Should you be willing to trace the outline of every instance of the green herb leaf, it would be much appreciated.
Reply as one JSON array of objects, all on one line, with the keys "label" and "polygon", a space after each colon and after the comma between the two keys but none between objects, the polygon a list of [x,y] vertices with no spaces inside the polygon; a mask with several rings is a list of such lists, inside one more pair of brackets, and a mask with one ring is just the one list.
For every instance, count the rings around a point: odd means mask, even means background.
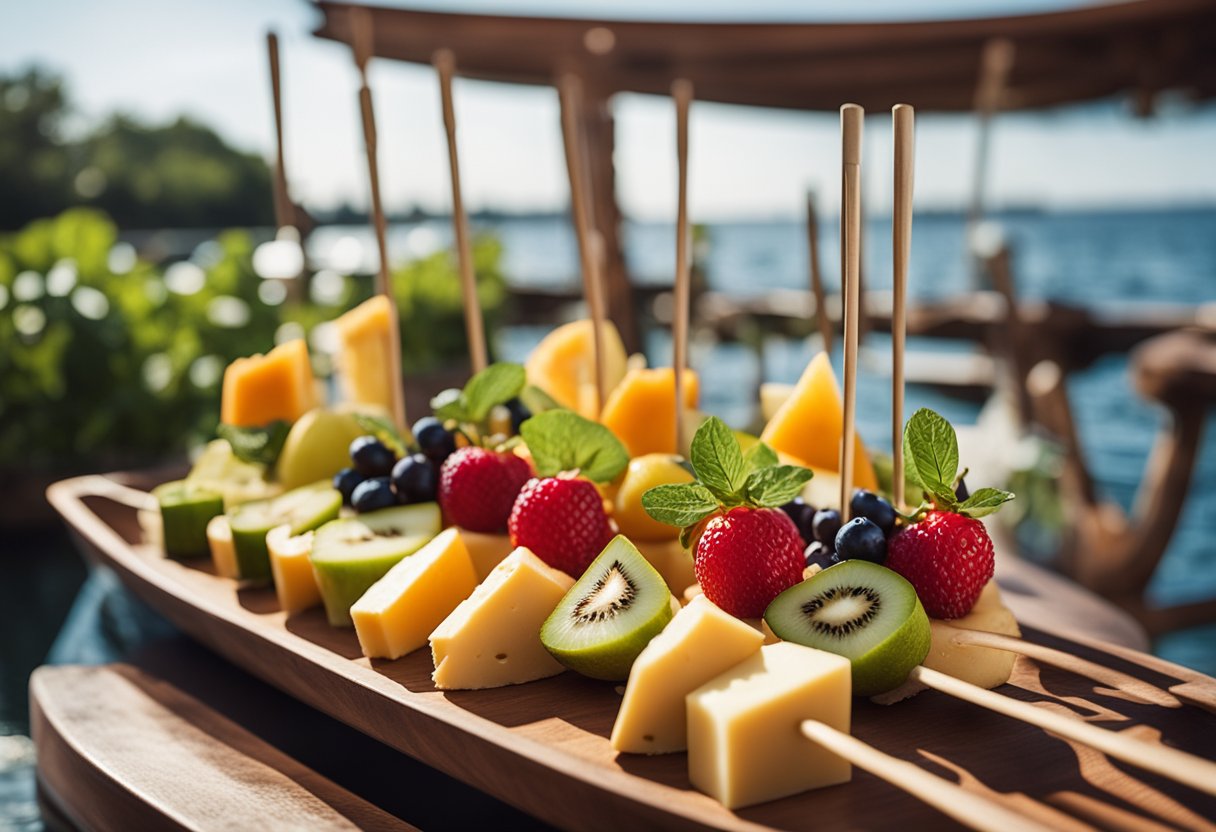
[{"label": "green herb leaf", "polygon": [[725,504],[738,504],[739,494],[746,482],[747,471],[739,443],[731,429],[718,417],[710,417],[698,429],[691,443],[690,459],[699,481]]},{"label": "green herb leaf", "polygon": [[290,429],[290,423],[280,420],[261,427],[239,427],[220,423],[216,434],[229,442],[235,456],[242,461],[249,463],[259,463],[269,467],[274,465],[282,449]]},{"label": "green herb leaf", "polygon": [[750,474],[764,468],[777,465],[779,461],[777,453],[764,443],[757,441],[744,453],[744,462],[746,470]]},{"label": "green herb leaf", "polygon": [[480,422],[486,418],[494,406],[505,403],[520,394],[526,384],[526,374],[522,365],[507,363],[495,363],[473,376],[465,386],[462,396],[465,411],[469,421]]},{"label": "green herb leaf", "polygon": [[772,465],[752,472],[747,478],[745,489],[748,502],[758,507],[778,507],[797,497],[802,491],[806,483],[812,479],[814,473],[808,468],[792,465]]},{"label": "green herb leaf", "polygon": [[520,393],[519,398],[526,408],[534,415],[553,410],[562,408],[561,404],[540,388],[534,385],[526,385]]},{"label": "green herb leaf", "polygon": [[953,501],[953,487],[959,464],[957,438],[954,429],[943,417],[929,409],[921,408],[912,415],[904,430],[904,456],[909,471],[924,489],[936,496],[950,494]]},{"label": "green herb leaf", "polygon": [[629,462],[628,452],[611,431],[602,425],[586,419],[571,411],[559,409],[537,415],[522,424],[521,433],[531,453],[534,467],[541,477],[553,476],[563,471],[577,470],[586,478],[596,482],[609,482],[623,471]]},{"label": "green herb leaf", "polygon": [[957,508],[958,513],[975,518],[984,517],[997,511],[1005,503],[1015,498],[1013,493],[994,488],[980,488]]},{"label": "green herb leaf", "polygon": [[361,429],[376,437],[399,457],[406,455],[407,447],[410,443],[399,433],[395,425],[387,418],[365,413],[353,413],[354,419]]},{"label": "green herb leaf", "polygon": [[466,421],[465,414],[465,405],[462,391],[455,388],[450,388],[442,391],[431,399],[430,405],[435,416],[442,420],[454,419],[460,421]]},{"label": "green herb leaf", "polygon": [[709,490],[699,483],[662,484],[647,490],[642,496],[642,504],[648,515],[659,522],[682,528],[694,525],[718,509],[718,503],[715,497]]}]

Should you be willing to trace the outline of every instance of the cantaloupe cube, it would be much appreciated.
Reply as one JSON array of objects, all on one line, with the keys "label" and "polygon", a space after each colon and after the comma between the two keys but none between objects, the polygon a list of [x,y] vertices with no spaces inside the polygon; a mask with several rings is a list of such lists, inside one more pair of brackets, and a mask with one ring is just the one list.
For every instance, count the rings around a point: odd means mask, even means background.
[{"label": "cantaloupe cube", "polygon": [[266,354],[236,359],[225,370],[222,389],[221,422],[240,427],[258,427],[280,420],[292,422],[318,405],[317,390],[306,345],[303,339],[293,339],[278,346]]},{"label": "cantaloupe cube", "polygon": [[[652,453],[676,453],[674,370],[668,367],[651,369],[641,368],[630,370],[610,395],[601,415],[601,421],[622,441],[632,458]],[[696,409],[699,399],[699,381],[695,372],[688,370],[683,374],[685,409]]]},{"label": "cantaloupe cube", "polygon": [[677,612],[665,629],[651,640],[633,664],[611,737],[612,748],[623,752],[653,754],[681,751],[687,747],[685,697],[691,692],[759,650],[763,641],[762,633],[718,608],[702,595]]},{"label": "cantaloupe cube", "polygon": [[954,644],[951,639],[957,630],[978,630],[1020,637],[1020,629],[1014,616],[1003,604],[996,582],[992,579],[985,587],[971,612],[961,618],[946,621],[930,620],[932,639],[931,648],[923,663],[926,666],[984,688],[995,688],[1009,680],[1016,658],[1016,653],[983,647]]},{"label": "cantaloupe cube", "polygon": [[396,326],[397,316],[389,297],[378,294],[334,320],[340,346],[335,358],[343,397],[347,402],[376,406],[389,413],[394,412],[393,384],[399,383],[393,376],[392,350],[393,346],[392,327]]},{"label": "cantaloupe cube", "polygon": [[448,528],[416,553],[402,560],[370,588],[352,607],[350,611],[363,654],[371,658],[395,659],[427,644],[429,634],[464,600],[472,594],[478,583],[469,554],[457,528]]},{"label": "cantaloupe cube", "polygon": [[282,610],[290,616],[321,604],[321,595],[309,558],[312,548],[313,531],[294,536],[291,533],[291,525],[284,524],[276,527],[266,534],[266,543],[276,596]]},{"label": "cantaloupe cube", "polygon": [[[600,414],[596,412],[594,342],[592,321],[582,319],[563,325],[549,333],[532,351],[525,362],[528,383],[540,388],[565,407],[574,410],[587,418],[597,419]],[[623,343],[616,328],[609,320],[602,327],[603,364],[605,373],[605,391],[611,391],[625,375],[627,358]]]},{"label": "cantaloupe cube", "polygon": [[[777,410],[766,426],[760,438],[774,450],[791,456],[808,466],[838,472],[840,468],[840,449],[843,436],[843,402],[839,386],[826,353],[820,353],[810,362],[790,396]],[[877,488],[877,478],[859,434],[856,438],[853,486],[873,490]]]},{"label": "cantaloupe cube", "polygon": [[851,663],[844,657],[788,642],[766,645],[739,664],[687,695],[687,719],[689,776],[692,784],[731,810],[851,780],[850,763],[804,737],[799,730],[802,720],[815,719],[844,732],[849,731],[851,708]]}]

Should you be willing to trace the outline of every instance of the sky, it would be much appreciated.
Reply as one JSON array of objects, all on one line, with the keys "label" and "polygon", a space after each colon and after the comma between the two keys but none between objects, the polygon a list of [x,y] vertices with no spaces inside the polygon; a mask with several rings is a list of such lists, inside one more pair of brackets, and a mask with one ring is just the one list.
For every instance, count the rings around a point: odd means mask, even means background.
[{"label": "sky", "polygon": [[[64,73],[78,110],[72,129],[85,130],[116,109],[156,122],[189,114],[216,128],[233,145],[272,157],[273,123],[264,36],[272,27],[281,36],[287,168],[293,196],[316,208],[366,204],[367,186],[353,64],[347,47],[311,37],[319,15],[303,0],[41,0],[0,4],[0,73],[36,64]],[[1152,120],[1134,120],[1120,102],[1038,113],[1001,115],[994,126],[990,191],[993,204],[1033,204],[1053,208],[1216,203],[1216,108],[1173,104]],[[690,123],[690,213],[695,221],[800,215],[807,188],[824,195],[825,211],[832,211],[839,186],[838,116],[694,103]],[[569,199],[554,90],[456,80],[455,95],[465,199],[468,206],[551,211]],[[429,67],[373,60],[371,74],[380,135],[382,189],[390,211],[413,205],[441,212],[450,205],[446,150],[436,77]],[[827,20],[906,17],[912,5],[900,0],[874,0],[861,6],[844,0],[655,2],[651,0],[458,0],[417,0],[412,6],[539,14],[738,19],[742,9],[754,20]],[[667,220],[675,214],[674,116],[670,99],[623,94],[616,99],[618,197],[627,215]],[[967,203],[977,127],[969,116],[918,117],[916,203],[921,208],[957,208]],[[884,211],[890,203],[890,119],[884,113],[868,117],[863,184],[868,210]],[[1082,5],[1074,0],[926,0],[915,7],[921,17],[971,16]]]}]

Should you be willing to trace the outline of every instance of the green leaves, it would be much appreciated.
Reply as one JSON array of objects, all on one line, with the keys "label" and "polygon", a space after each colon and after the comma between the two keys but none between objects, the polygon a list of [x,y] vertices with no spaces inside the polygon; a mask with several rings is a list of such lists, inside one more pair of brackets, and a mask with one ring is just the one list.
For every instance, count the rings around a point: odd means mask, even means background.
[{"label": "green leaves", "polygon": [[722,502],[729,503],[734,500],[745,485],[747,470],[738,440],[722,420],[716,417],[709,417],[697,431],[691,444],[690,459],[698,480]]},{"label": "green leaves", "polygon": [[535,415],[521,425],[521,434],[532,456],[533,466],[541,477],[553,476],[564,471],[578,470],[584,478],[597,482],[608,482],[621,473],[629,463],[628,452],[608,428],[584,418],[568,410],[558,409]]},{"label": "green leaves", "polygon": [[495,363],[473,376],[461,391],[451,389],[443,391],[431,400],[432,412],[440,419],[453,419],[459,422],[477,424],[483,422],[496,405],[503,404],[521,394],[525,387],[526,379],[525,369],[520,365],[509,363]]},{"label": "green leaves", "polygon": [[[958,478],[959,457],[956,433],[947,420],[931,410],[923,408],[914,413],[906,425],[903,439],[904,455],[909,477],[920,485],[937,509],[977,518],[994,513],[1004,503],[1015,498],[1012,493],[994,488],[980,488],[965,501],[959,502],[955,489]],[[927,506],[921,506],[907,519],[914,520]]]},{"label": "green leaves", "polygon": [[693,525],[718,509],[718,502],[712,493],[702,484],[690,483],[660,485],[646,491],[642,497],[642,506],[652,518],[660,522],[681,528]]},{"label": "green leaves", "polygon": [[277,460],[290,429],[289,422],[279,420],[262,427],[252,428],[220,424],[217,429],[218,436],[228,441],[236,457],[244,462],[257,463],[272,467]]},{"label": "green leaves", "polygon": [[813,478],[813,472],[809,469],[799,466],[789,465],[774,465],[751,472],[745,483],[746,501],[754,506],[774,507],[781,506],[801,494],[803,487]]},{"label": "green leaves", "polygon": [[984,517],[997,511],[1005,503],[1015,498],[1013,493],[994,488],[980,488],[956,509],[957,512],[975,518]]},{"label": "green leaves", "polygon": [[353,413],[354,419],[361,429],[367,433],[374,436],[399,457],[405,456],[407,452],[407,442],[398,431],[396,427],[389,419],[371,414],[363,413]]}]

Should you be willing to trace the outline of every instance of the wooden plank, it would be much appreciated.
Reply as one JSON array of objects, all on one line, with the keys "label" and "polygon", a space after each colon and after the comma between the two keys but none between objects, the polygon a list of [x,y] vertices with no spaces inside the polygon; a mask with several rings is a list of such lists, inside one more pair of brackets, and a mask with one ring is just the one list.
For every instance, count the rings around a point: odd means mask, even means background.
[{"label": "wooden plank", "polygon": [[[320,611],[285,619],[268,590],[240,590],[199,563],[177,563],[141,543],[134,510],[98,496],[100,477],[63,481],[50,489],[50,500],[101,561],[109,565],[132,590],[184,630],[265,681],[397,749],[556,825],[576,829],[616,829],[628,825],[671,828],[950,828],[943,816],[869,775],[857,771],[852,783],[731,813],[689,787],[684,754],[643,758],[613,753],[607,740],[620,698],[613,686],[568,674],[509,689],[441,693],[430,684],[431,658],[423,650],[392,663],[362,659],[353,632],[328,628]],[[1087,824],[1108,828],[1160,823],[1215,829],[1216,800],[1051,737],[1031,727],[929,692],[889,708],[856,701],[853,734],[863,741],[940,774],[954,772],[962,784],[1019,810],[1059,819],[1061,812],[1079,813]],[[1001,692],[1109,725],[1141,725],[1130,730],[1195,753],[1209,754],[1216,745],[1216,719],[1196,707],[1169,710],[1112,697],[1084,680],[1019,659],[1012,682]],[[1021,616],[1030,639],[1098,660],[1158,685],[1176,684],[1151,658],[1126,650],[1117,657],[1067,640],[1072,627],[1080,631],[1098,602],[1073,587],[1069,596],[1034,568],[1002,556],[1000,569],[1011,607]],[[153,483],[134,476],[130,482],[145,487]]]}]

